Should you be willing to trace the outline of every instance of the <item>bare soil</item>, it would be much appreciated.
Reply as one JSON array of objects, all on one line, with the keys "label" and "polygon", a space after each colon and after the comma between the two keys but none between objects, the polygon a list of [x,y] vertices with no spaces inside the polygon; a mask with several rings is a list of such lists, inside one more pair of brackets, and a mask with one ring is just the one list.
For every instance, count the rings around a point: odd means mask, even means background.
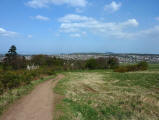
[{"label": "bare soil", "polygon": [[52,120],[53,118],[54,106],[55,94],[53,93],[53,89],[56,85],[58,81],[64,77],[64,75],[59,74],[55,79],[49,80],[37,86],[29,95],[25,96],[21,99],[16,102],[15,104],[11,105],[5,113],[1,116],[0,120]]}]

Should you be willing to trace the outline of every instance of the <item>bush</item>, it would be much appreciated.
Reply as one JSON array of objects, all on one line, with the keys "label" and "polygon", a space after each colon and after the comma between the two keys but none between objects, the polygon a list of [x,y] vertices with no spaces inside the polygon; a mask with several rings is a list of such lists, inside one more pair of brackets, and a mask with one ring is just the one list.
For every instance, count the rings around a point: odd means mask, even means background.
[{"label": "bush", "polygon": [[21,83],[22,85],[26,85],[27,83],[27,85],[31,83],[32,78],[33,78],[29,72],[24,72],[20,77],[21,81],[22,79]]},{"label": "bush", "polygon": [[9,89],[11,89],[19,87],[23,85],[30,84],[32,79],[33,78],[31,73],[29,72],[19,71],[13,72],[15,71],[4,71],[6,72],[1,72],[0,75],[0,94],[1,94],[5,91]]},{"label": "bush", "polygon": [[141,70],[147,70],[148,68],[148,63],[144,61],[138,63],[138,68]]},{"label": "bush", "polygon": [[18,74],[17,76],[14,72],[6,72],[2,75],[1,76],[1,81],[3,85],[4,89],[9,89],[14,88],[18,86],[19,86],[20,82]]},{"label": "bush", "polygon": [[44,74],[49,75],[54,75],[55,74],[55,70],[54,72],[53,68],[48,68],[44,69],[46,70],[44,73]]},{"label": "bush", "polygon": [[97,63],[95,59],[90,59],[86,61],[86,66],[84,66],[88,69],[96,69],[97,67]]},{"label": "bush", "polygon": [[54,57],[52,57],[45,55],[36,55],[32,56],[32,58],[30,62],[33,64],[39,65],[42,66],[63,66],[64,60]]},{"label": "bush", "polygon": [[119,65],[119,60],[117,58],[113,57],[109,57],[108,60],[108,62],[107,63],[109,68],[114,69],[118,67]]},{"label": "bush", "polygon": [[2,82],[0,80],[0,96],[2,94],[4,90]]},{"label": "bush", "polygon": [[98,58],[97,60],[96,58],[97,64],[97,68],[100,69],[104,69],[108,68],[108,59],[106,58]]},{"label": "bush", "polygon": [[124,66],[121,66],[119,67],[115,69],[114,68],[114,72],[122,72],[120,73],[128,72],[128,68]]},{"label": "bush", "polygon": [[121,72],[121,73],[125,72],[138,71],[143,70],[147,70],[148,68],[148,63],[143,61],[144,62],[140,62],[137,64],[133,65],[121,66],[115,69],[114,68],[114,72]]}]

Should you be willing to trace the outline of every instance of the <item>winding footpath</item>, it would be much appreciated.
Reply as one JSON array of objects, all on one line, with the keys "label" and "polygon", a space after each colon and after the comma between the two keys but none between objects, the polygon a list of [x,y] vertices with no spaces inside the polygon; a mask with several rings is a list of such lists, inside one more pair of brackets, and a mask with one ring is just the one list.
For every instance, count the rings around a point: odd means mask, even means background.
[{"label": "winding footpath", "polygon": [[54,100],[55,94],[53,93],[53,89],[56,85],[58,81],[64,77],[64,75],[59,74],[55,79],[49,80],[43,83],[42,83],[36,87],[35,88],[31,93],[19,100],[14,104],[10,106],[6,112],[1,116],[0,120],[52,120],[53,118],[54,104]]}]

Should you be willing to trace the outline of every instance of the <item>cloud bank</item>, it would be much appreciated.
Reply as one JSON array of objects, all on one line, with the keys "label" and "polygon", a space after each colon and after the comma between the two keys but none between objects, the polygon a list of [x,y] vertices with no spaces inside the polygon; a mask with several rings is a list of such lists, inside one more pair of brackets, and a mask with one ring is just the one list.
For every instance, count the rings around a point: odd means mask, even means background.
[{"label": "cloud bank", "polygon": [[7,37],[13,37],[17,35],[17,33],[15,32],[10,31],[3,29],[5,28],[0,28],[0,36]]},{"label": "cloud bank", "polygon": [[59,19],[60,25],[60,31],[67,33],[82,33],[83,31],[87,31],[95,33],[101,33],[110,36],[118,37],[119,38],[128,37],[126,32],[123,31],[130,27],[137,27],[139,24],[136,19],[130,19],[126,21],[118,23],[110,22],[102,22],[95,19],[91,17],[77,15],[75,14],[69,14]]},{"label": "cloud bank", "polygon": [[159,26],[155,26],[151,28],[143,30],[137,32],[134,30],[133,32],[133,29],[139,26],[139,22],[134,18],[121,22],[102,22],[91,17],[83,16],[75,14],[69,14],[62,17],[57,20],[60,22],[60,31],[66,33],[71,35],[69,36],[79,36],[77,37],[84,35],[81,33],[85,32],[86,35],[89,32],[93,34],[97,34],[101,35],[105,37],[109,37],[117,39],[134,39],[145,38],[147,39],[152,37],[156,39],[158,39],[159,37]]},{"label": "cloud bank", "polygon": [[25,4],[27,4],[27,5],[33,8],[43,8],[47,7],[52,4],[57,5],[61,5],[65,4],[73,7],[85,7],[86,6],[88,2],[85,0],[31,0]]}]

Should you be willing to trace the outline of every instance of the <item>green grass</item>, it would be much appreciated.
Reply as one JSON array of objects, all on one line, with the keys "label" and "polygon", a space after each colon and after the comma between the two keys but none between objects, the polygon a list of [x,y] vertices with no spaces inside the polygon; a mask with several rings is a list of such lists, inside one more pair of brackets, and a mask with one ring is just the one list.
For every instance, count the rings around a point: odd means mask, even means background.
[{"label": "green grass", "polygon": [[149,68],[148,69],[152,71],[159,71],[159,64],[149,64]]},{"label": "green grass", "polygon": [[[55,120],[158,120],[159,116],[159,74],[155,72],[145,73],[138,72],[130,73],[115,73],[111,71],[97,70],[93,71],[69,72],[65,73],[65,78],[60,81],[54,89],[56,93],[65,97],[56,107]],[[56,112],[57,113],[61,112],[60,116],[56,116]]]},{"label": "green grass", "polygon": [[159,89],[159,74],[155,73],[149,73],[151,74],[143,73],[113,73],[110,75],[114,78],[112,79],[118,79],[119,81],[115,83],[115,85],[124,86],[136,86],[155,89]]},{"label": "green grass", "polygon": [[0,115],[6,110],[9,105],[13,103],[18,99],[27,94],[31,92],[35,86],[45,81],[55,77],[55,75],[54,75],[52,76],[51,76],[39,79],[39,80],[32,81],[31,84],[27,85],[11,90],[4,94],[0,96]]}]

